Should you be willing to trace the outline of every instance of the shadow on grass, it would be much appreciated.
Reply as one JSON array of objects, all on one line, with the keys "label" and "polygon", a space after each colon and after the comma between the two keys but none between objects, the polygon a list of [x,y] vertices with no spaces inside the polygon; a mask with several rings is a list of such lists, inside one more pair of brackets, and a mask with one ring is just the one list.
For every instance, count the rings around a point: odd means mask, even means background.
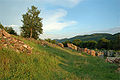
[{"label": "shadow on grass", "polygon": [[63,63],[59,64],[60,67],[68,72],[69,72],[75,75],[81,79],[84,80],[119,80],[119,74],[117,73],[115,73],[115,71],[117,68],[117,66],[113,64],[106,63],[104,60],[97,57],[94,57],[87,55],[87,57],[76,55],[71,54],[67,52],[56,48],[51,48],[53,47],[46,46],[45,50],[52,55],[58,56],[64,59],[60,60]]}]

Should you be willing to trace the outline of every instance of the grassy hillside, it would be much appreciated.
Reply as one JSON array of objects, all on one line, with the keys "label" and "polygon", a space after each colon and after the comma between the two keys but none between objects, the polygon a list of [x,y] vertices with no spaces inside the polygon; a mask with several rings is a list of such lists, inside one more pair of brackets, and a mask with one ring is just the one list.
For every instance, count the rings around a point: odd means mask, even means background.
[{"label": "grassy hillside", "polygon": [[18,53],[11,49],[6,48],[0,49],[0,80],[119,80],[120,78],[119,76],[120,74],[114,71],[119,67],[114,64],[107,63],[102,59],[97,57],[93,57],[88,55],[84,53],[81,54],[73,50],[67,49],[63,49],[57,46],[43,46],[39,44],[37,44],[34,40],[30,41],[31,40],[26,40],[23,38],[18,38],[20,39],[24,41],[24,42],[32,47],[33,47],[33,54],[27,55],[29,54],[22,53]]},{"label": "grassy hillside", "polygon": [[83,41],[95,40],[96,41],[100,40],[101,38],[112,39],[113,35],[112,34],[104,33],[94,33],[96,34],[86,35],[82,35],[84,36],[79,35],[68,39],[67,38],[59,40],[56,41],[61,42],[63,42],[67,40],[72,41],[75,39],[79,39]]}]

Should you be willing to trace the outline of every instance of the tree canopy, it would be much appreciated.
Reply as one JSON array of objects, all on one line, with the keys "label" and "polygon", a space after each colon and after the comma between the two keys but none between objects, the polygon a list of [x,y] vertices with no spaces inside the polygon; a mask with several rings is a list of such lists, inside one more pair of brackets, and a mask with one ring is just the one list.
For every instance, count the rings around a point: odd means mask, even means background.
[{"label": "tree canopy", "polygon": [[42,22],[42,18],[39,17],[40,11],[36,9],[38,8],[34,6],[32,6],[30,10],[28,7],[28,12],[25,12],[27,13],[22,15],[23,17],[23,21],[22,19],[23,25],[21,28],[21,36],[25,37],[30,38],[38,39],[40,34],[44,33],[43,32],[42,26],[43,26]]},{"label": "tree canopy", "polygon": [[13,28],[11,27],[5,27],[5,30],[10,34],[17,35],[17,34]]},{"label": "tree canopy", "polygon": [[4,27],[0,22],[0,28],[3,29],[4,29]]}]

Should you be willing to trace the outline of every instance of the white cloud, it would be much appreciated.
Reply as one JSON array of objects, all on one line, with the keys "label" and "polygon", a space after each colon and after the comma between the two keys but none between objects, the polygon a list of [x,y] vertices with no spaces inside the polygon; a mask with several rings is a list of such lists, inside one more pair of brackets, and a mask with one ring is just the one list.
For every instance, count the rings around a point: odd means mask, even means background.
[{"label": "white cloud", "polygon": [[[43,25],[44,25],[43,30],[46,32],[53,31],[57,31],[61,30],[66,27],[73,25],[77,23],[76,21],[65,21],[64,18],[67,14],[67,11],[66,11],[62,9],[56,9],[58,10],[50,11],[50,13],[49,13],[45,15],[44,14]],[[47,10],[47,12],[48,12],[48,11]]]},{"label": "white cloud", "polygon": [[116,26],[118,27],[115,27],[107,29],[95,31],[91,32],[93,33],[109,33],[114,34],[120,32],[120,26]]}]

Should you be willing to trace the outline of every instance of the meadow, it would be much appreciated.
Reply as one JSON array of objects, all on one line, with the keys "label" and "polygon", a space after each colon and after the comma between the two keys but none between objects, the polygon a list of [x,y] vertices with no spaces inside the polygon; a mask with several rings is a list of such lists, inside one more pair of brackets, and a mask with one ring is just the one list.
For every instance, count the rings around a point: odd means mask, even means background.
[{"label": "meadow", "polygon": [[117,65],[105,62],[105,60],[98,57],[94,57],[86,54],[87,53],[80,53],[76,51],[66,48],[62,48],[58,46],[54,47],[50,46],[43,46],[40,44],[35,43],[35,41],[31,41],[23,38],[18,38],[21,39],[25,43],[33,47],[33,53],[31,54],[22,53],[16,52],[13,50],[9,48],[6,48],[0,49],[0,80],[120,80],[120,73],[119,73],[115,71],[118,67]]}]

